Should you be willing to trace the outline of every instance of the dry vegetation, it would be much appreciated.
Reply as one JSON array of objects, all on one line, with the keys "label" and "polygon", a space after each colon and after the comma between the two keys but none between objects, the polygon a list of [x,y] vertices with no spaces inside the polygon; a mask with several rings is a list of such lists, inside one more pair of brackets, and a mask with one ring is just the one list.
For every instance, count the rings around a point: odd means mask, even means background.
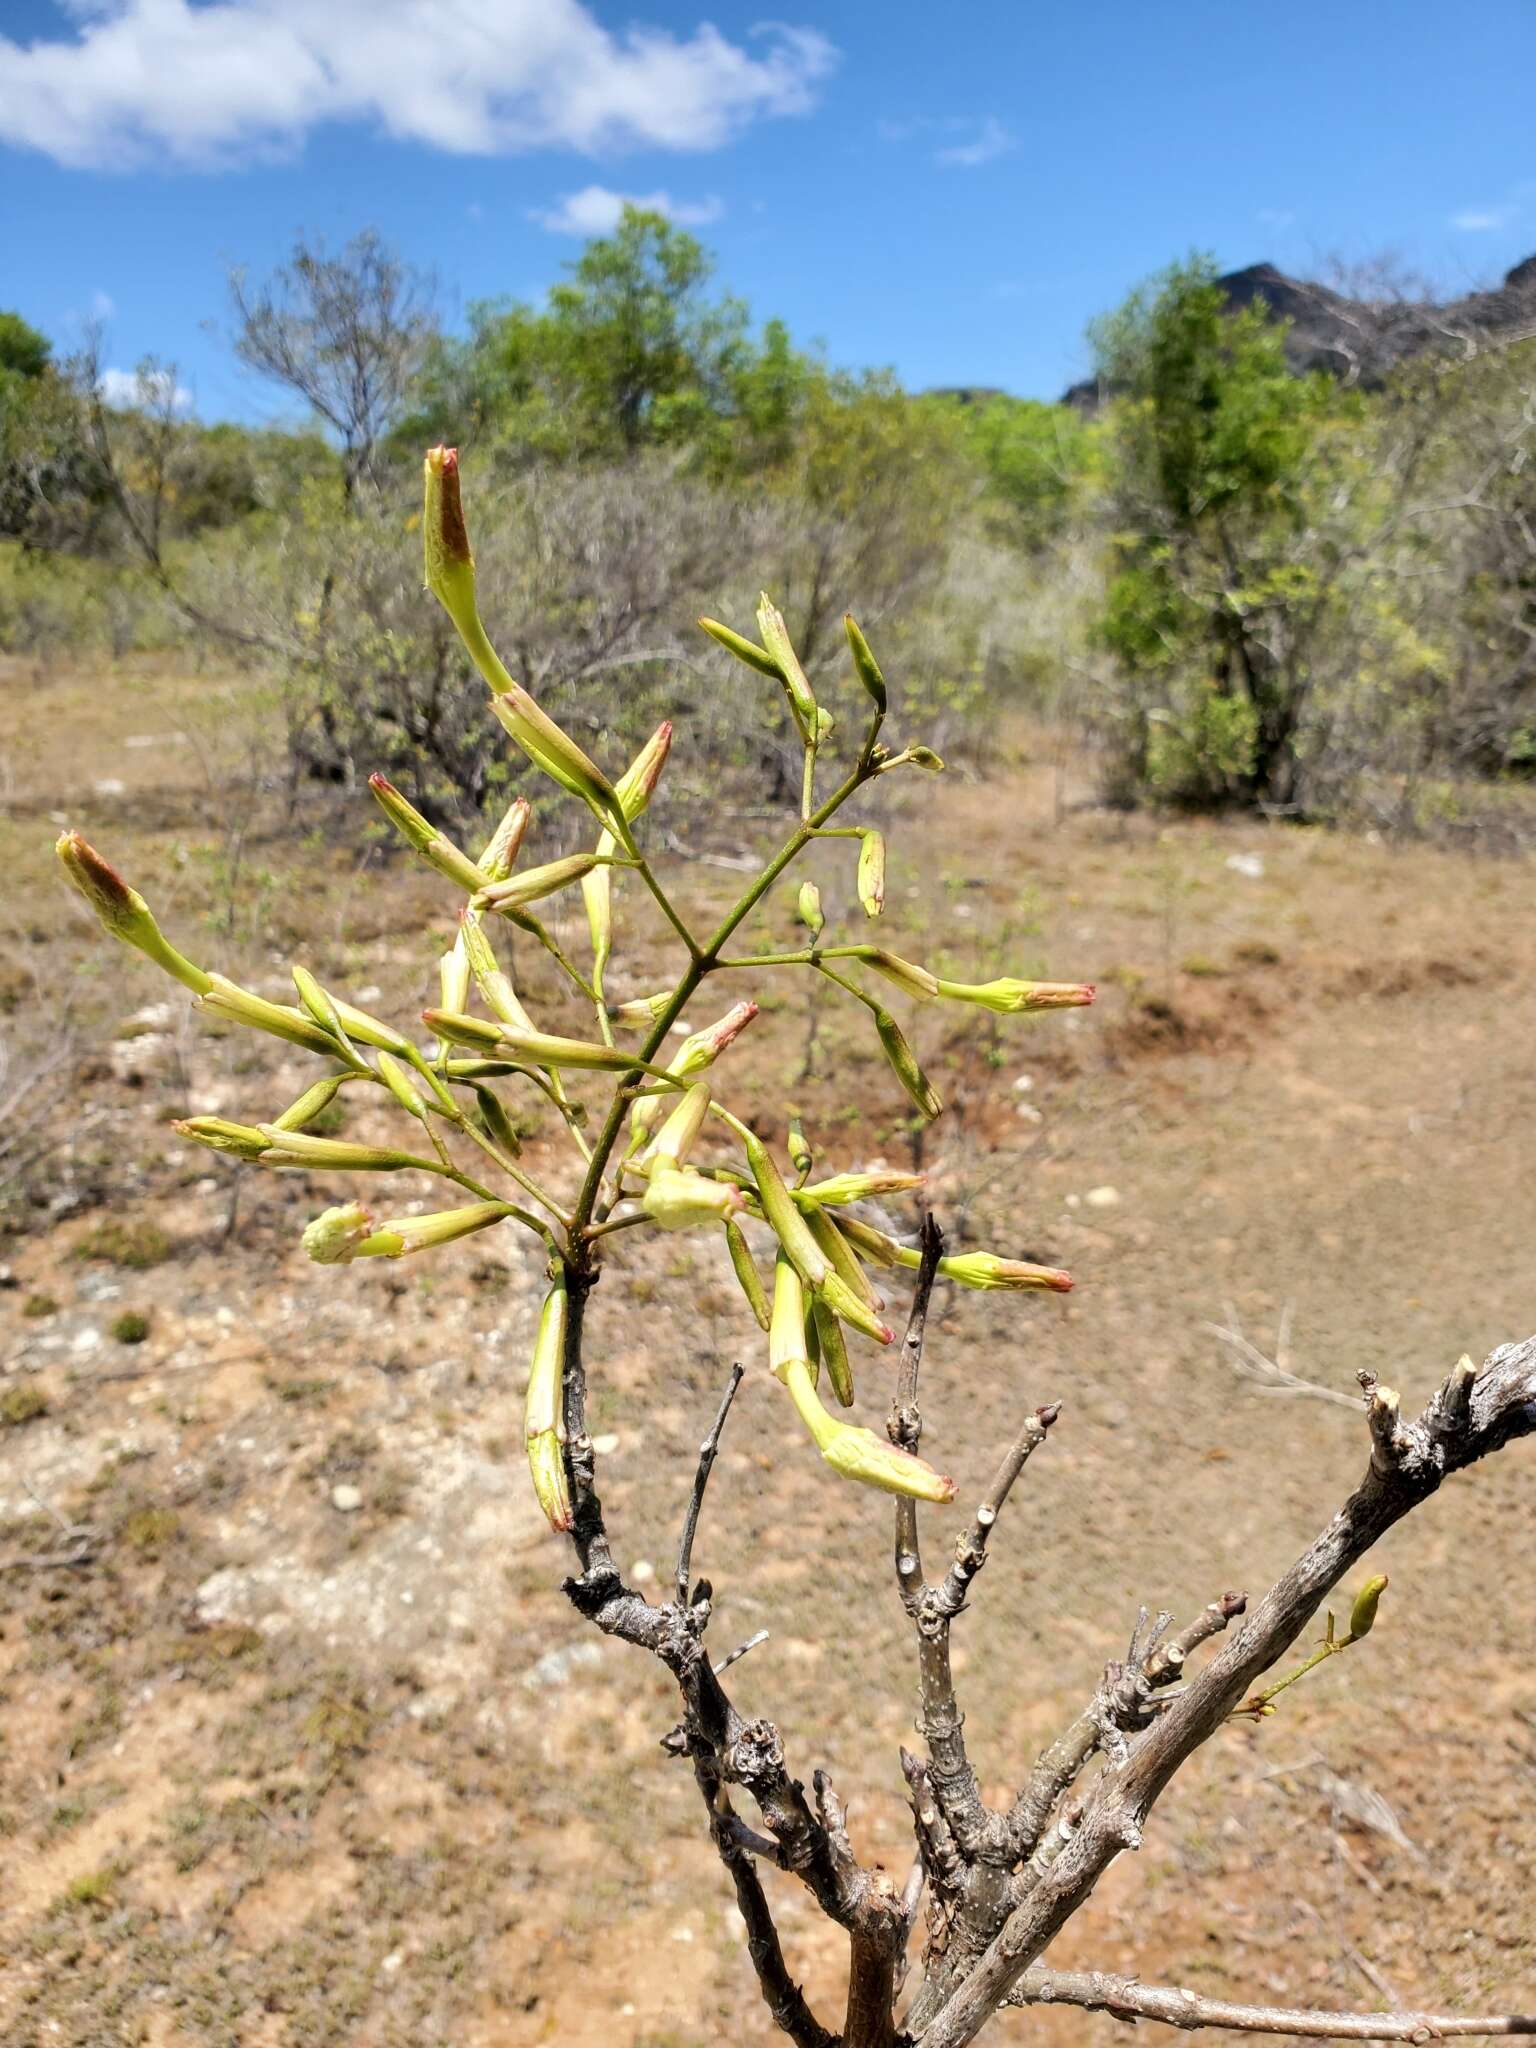
[{"label": "dry vegetation", "polygon": [[[50,870],[54,819],[75,824],[156,885],[156,909],[260,988],[297,952],[400,1017],[420,1007],[413,966],[446,931],[443,892],[363,836],[362,801],[291,821],[245,782],[262,706],[212,677],[11,669],[4,785],[0,1037],[46,1114],[12,1191],[14,1234],[0,1242],[0,2041],[4,2048],[319,2044],[696,2048],[770,2041],[685,1771],[657,1754],[676,1707],[663,1674],[589,1631],[557,1593],[566,1558],[526,1496],[517,1417],[540,1275],[516,1244],[465,1243],[426,1273],[312,1267],[297,1243],[324,1183],[295,1173],[242,1181],[174,1143],[171,1116],[272,1099],[267,1050],[193,1026],[148,968],[103,945]],[[924,1012],[919,1047],[952,1104],[923,1161],[950,1234],[1073,1268],[1077,1294],[1033,1311],[940,1295],[925,1368],[928,1442],[972,1495],[1026,1404],[1066,1404],[957,1644],[989,1792],[1057,1731],[1149,1599],[1189,1614],[1220,1585],[1266,1584],[1355,1476],[1361,1429],[1335,1404],[1265,1397],[1234,1376],[1208,1326],[1232,1307],[1265,1350],[1288,1312],[1292,1365],[1341,1392],[1376,1367],[1417,1400],[1450,1365],[1529,1329],[1536,962],[1526,865],[1254,823],[1160,823],[1071,807],[1079,785],[1028,732],[994,781],[941,784],[913,873],[892,866],[891,944],[980,973],[1066,960],[1102,984],[1095,1011],[962,1033]],[[1516,1450],[1394,1532],[1378,1555],[1393,1584],[1369,1645],[1200,1753],[1138,1855],[1117,1865],[1051,1958],[1315,2004],[1519,2005],[1536,1972],[1528,1874],[1536,1844],[1536,1680],[1529,1661],[1530,1459]],[[773,1705],[798,1756],[836,1773],[861,1850],[906,1868],[911,1830],[900,1782],[860,1778],[910,1727],[909,1639],[886,1564],[888,1506],[782,1452],[753,1326],[709,1259],[683,1241],[633,1252],[590,1312],[608,1513],[631,1578],[667,1571],[691,1459],[733,1356],[750,1364],[697,1559],[720,1589],[716,1647],[769,1628]],[[773,989],[756,1058],[768,1118],[798,1100],[812,1128],[847,1117],[825,1075],[865,1056],[834,1016],[813,1033],[792,984]],[[844,1133],[839,1156],[905,1162],[917,1143],[871,1053],[870,1090],[889,1118]],[[818,1995],[841,1967],[830,1930],[786,1887],[780,1925]],[[1040,2012],[998,2025],[1049,2043],[1109,2042],[1128,2031],[1107,2018]],[[830,1573],[868,1624],[855,1660],[827,1636],[820,1595]],[[701,822],[693,851],[730,858],[758,827],[722,814]],[[680,892],[714,883],[674,858]]]}]

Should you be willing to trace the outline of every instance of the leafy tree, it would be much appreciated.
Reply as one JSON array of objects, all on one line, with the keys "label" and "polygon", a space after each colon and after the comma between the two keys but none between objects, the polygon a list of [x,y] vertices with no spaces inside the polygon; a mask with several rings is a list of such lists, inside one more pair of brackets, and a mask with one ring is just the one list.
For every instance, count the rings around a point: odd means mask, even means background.
[{"label": "leafy tree", "polygon": [[1058,537],[1086,495],[1097,469],[1099,430],[1071,407],[996,393],[979,404],[967,403],[958,407],[962,441],[983,470],[1004,534],[1036,549]]},{"label": "leafy tree", "polygon": [[52,352],[51,341],[14,311],[0,311],[0,378],[12,376],[33,380],[41,378],[49,368]]}]

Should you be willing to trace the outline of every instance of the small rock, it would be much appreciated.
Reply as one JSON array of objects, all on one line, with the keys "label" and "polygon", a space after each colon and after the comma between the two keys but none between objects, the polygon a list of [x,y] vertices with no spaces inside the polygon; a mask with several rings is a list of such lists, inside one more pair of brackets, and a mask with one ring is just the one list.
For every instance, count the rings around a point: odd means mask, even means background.
[{"label": "small rock", "polygon": [[631,1570],[631,1575],[636,1584],[646,1584],[655,1578],[655,1568],[651,1561],[644,1559],[636,1559],[633,1564]]},{"label": "small rock", "polygon": [[607,1432],[594,1437],[593,1448],[595,1453],[602,1456],[611,1455],[618,1450],[620,1439],[617,1433]]},{"label": "small rock", "polygon": [[1265,865],[1262,856],[1254,853],[1235,853],[1228,856],[1225,863],[1226,869],[1250,879],[1262,879],[1265,873]]},{"label": "small rock", "polygon": [[575,1669],[588,1668],[602,1661],[601,1647],[594,1641],[583,1639],[563,1649],[551,1650],[538,1659],[523,1675],[522,1684],[529,1690],[566,1683]]},{"label": "small rock", "polygon": [[122,780],[115,778],[104,778],[96,781],[93,786],[95,795],[107,797],[119,796],[125,793],[126,785]]},{"label": "small rock", "polygon": [[340,1483],[333,1488],[331,1495],[331,1503],[336,1510],[343,1513],[350,1513],[359,1510],[363,1504],[363,1496],[359,1488],[352,1484]]},{"label": "small rock", "polygon": [[1120,1192],[1112,1186],[1104,1185],[1089,1190],[1083,1198],[1087,1206],[1097,1209],[1106,1209],[1118,1206],[1121,1200]]},{"label": "small rock", "polygon": [[1031,1124],[1039,1125],[1044,1123],[1043,1113],[1031,1103],[1021,1102],[1016,1105],[1015,1114],[1019,1119]]},{"label": "small rock", "polygon": [[386,1973],[392,1974],[400,1969],[404,1961],[403,1952],[395,1951],[383,1958],[381,1969]]},{"label": "small rock", "polygon": [[1014,1092],[1022,1093],[1031,1091],[1034,1086],[1034,1079],[1032,1075],[1025,1073],[1018,1076],[1013,1083]]}]

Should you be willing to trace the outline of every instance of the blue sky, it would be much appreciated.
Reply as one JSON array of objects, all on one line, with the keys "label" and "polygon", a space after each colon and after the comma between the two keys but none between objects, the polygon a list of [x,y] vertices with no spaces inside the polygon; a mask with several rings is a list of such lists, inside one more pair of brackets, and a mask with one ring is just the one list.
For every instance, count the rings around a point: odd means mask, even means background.
[{"label": "blue sky", "polygon": [[1266,257],[1295,272],[1387,252],[1452,289],[1492,278],[1536,247],[1536,0],[1268,7],[1235,0],[949,0],[773,0],[780,17],[765,27],[759,4],[585,0],[0,0],[0,306],[14,306],[67,347],[93,309],[106,317],[109,363],[125,368],[148,350],[173,358],[204,417],[282,418],[284,402],[236,367],[220,335],[227,264],[270,267],[301,228],[339,240],[370,223],[438,278],[450,322],[476,297],[537,295],[623,195],[659,196],[717,252],[721,280],[844,364],[891,364],[911,386],[976,382],[1052,397],[1085,369],[1084,322],[1174,255],[1205,247],[1226,267]]}]

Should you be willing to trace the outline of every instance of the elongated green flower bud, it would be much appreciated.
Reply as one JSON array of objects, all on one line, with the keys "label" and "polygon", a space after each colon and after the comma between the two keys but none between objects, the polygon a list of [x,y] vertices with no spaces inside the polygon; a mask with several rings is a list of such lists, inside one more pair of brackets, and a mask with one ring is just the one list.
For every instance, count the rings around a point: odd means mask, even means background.
[{"label": "elongated green flower bud", "polygon": [[261,1155],[264,1166],[295,1166],[342,1171],[367,1171],[438,1170],[438,1162],[391,1148],[368,1146],[341,1139],[327,1138],[300,1131],[284,1130],[274,1125],[260,1125],[259,1129],[270,1148]]},{"label": "elongated green flower bud", "polygon": [[850,613],[844,615],[844,625],[858,678],[883,718],[887,708],[887,690],[883,675],[871,652],[864,635]]},{"label": "elongated green flower bud", "polygon": [[429,1115],[427,1104],[399,1063],[386,1052],[380,1052],[377,1063],[377,1069],[387,1088],[398,1104],[413,1118],[425,1125]]},{"label": "elongated green flower bud", "polygon": [[819,1294],[811,1297],[811,1309],[823,1362],[835,1396],[841,1407],[851,1407],[854,1397],[854,1383],[846,1344],[839,1319]]},{"label": "elongated green flower bud", "polygon": [[649,1164],[678,1167],[686,1162],[707,1117],[711,1096],[710,1084],[701,1081],[691,1086],[665,1120],[640,1162],[642,1170]]},{"label": "elongated green flower bud", "polygon": [[345,1043],[348,1037],[332,999],[310,972],[300,965],[295,965],[291,971],[302,1008],[321,1028],[338,1041]]},{"label": "elongated green flower bud", "polygon": [[505,913],[542,899],[576,883],[600,865],[600,857],[594,853],[581,853],[513,874],[503,881],[480,888],[475,900],[477,906]]},{"label": "elongated green flower bud", "polygon": [[514,799],[483,849],[476,864],[480,871],[493,882],[506,879],[513,869],[531,817],[531,806],[526,798],[520,796]]},{"label": "elongated green flower bud", "polygon": [[784,619],[767,594],[762,593],[756,618],[764,646],[777,667],[802,737],[806,739],[819,738],[818,709],[815,698],[791,641]]},{"label": "elongated green flower bud", "polygon": [[471,892],[484,888],[489,878],[468,856],[424,817],[383,774],[375,773],[369,777],[369,787],[385,814],[412,846],[431,866],[461,887]]},{"label": "elongated green flower bud", "polygon": [[738,1223],[728,1219],[724,1227],[728,1251],[737,1280],[756,1320],[765,1332],[769,1329],[771,1319],[765,1292],[749,1247]]},{"label": "elongated green flower bud", "polygon": [[800,885],[797,900],[797,913],[799,920],[810,933],[813,941],[820,936],[825,924],[819,888],[814,882],[806,881]]},{"label": "elongated green flower bud", "polygon": [[876,1311],[883,1307],[883,1299],[874,1288],[848,1243],[829,1216],[819,1208],[802,1206],[802,1211],[815,1239],[837,1275],[869,1311]]},{"label": "elongated green flower bud", "polygon": [[773,1296],[769,1322],[769,1366],[775,1376],[783,1380],[787,1369],[793,1362],[809,1363],[806,1336],[807,1306],[802,1278],[792,1261],[781,1250],[775,1261]]},{"label": "elongated green flower bud", "polygon": [[877,1032],[889,1063],[920,1114],[931,1121],[942,1112],[942,1101],[923,1072],[894,1017],[882,1009],[874,1012]]},{"label": "elongated green flower bud", "polygon": [[903,1263],[904,1248],[887,1234],[854,1217],[838,1216],[835,1226],[857,1251],[867,1258],[884,1267],[893,1268]]},{"label": "elongated green flower bud", "polygon": [[330,1105],[342,1086],[342,1077],[330,1076],[317,1081],[309,1088],[274,1121],[275,1127],[281,1130],[303,1130]]},{"label": "elongated green flower bud", "polygon": [[904,992],[920,1000],[927,1000],[939,994],[939,980],[927,970],[903,959],[884,948],[860,945],[854,956],[890,981]]},{"label": "elongated green flower bud", "polygon": [[702,617],[697,620],[698,625],[719,644],[738,659],[758,672],[782,684],[785,678],[772,655],[755,643],[720,622],[708,617]]},{"label": "elongated green flower bud", "polygon": [[903,1451],[867,1429],[840,1422],[827,1412],[815,1392],[806,1360],[790,1356],[777,1372],[825,1461],[842,1476],[886,1492],[942,1504],[955,1498],[956,1485],[921,1459]]},{"label": "elongated green flower bud", "polygon": [[510,676],[488,640],[477,610],[474,568],[460,498],[457,450],[441,447],[430,450],[425,460],[423,526],[426,584],[449,614],[472,661],[492,691],[494,713],[526,756],[560,785],[590,804],[600,816],[611,814],[618,800],[612,787],[576,743],[543,712],[529,693]]},{"label": "elongated green flower bud", "polygon": [[471,970],[461,934],[453,947],[439,958],[440,1009],[453,1014],[463,1014],[467,1002],[471,978]]},{"label": "elongated green flower bud", "polygon": [[673,724],[666,720],[653,733],[615,785],[624,817],[629,824],[635,822],[646,809],[668,760],[673,738]]},{"label": "elongated green flower bud", "polygon": [[791,1114],[788,1127],[787,1148],[791,1162],[802,1183],[814,1166],[814,1154],[807,1138],[798,1112]]},{"label": "elongated green flower bud", "polygon": [[343,999],[327,994],[331,1007],[346,1036],[353,1041],[384,1049],[402,1058],[409,1058],[413,1050],[409,1040],[399,1031]]},{"label": "elongated green flower bud", "polygon": [[1357,1641],[1368,1635],[1374,1625],[1380,1598],[1390,1582],[1385,1574],[1369,1579],[1357,1595],[1351,1610],[1348,1640]]},{"label": "elongated green flower bud", "polygon": [[522,1150],[521,1138],[512,1123],[502,1102],[492,1089],[483,1085],[475,1085],[475,1094],[481,1122],[486,1134],[504,1153],[513,1158],[519,1157]]},{"label": "elongated green flower bud", "polygon": [[553,1530],[560,1533],[571,1528],[572,1510],[564,1454],[566,1438],[563,1395],[563,1370],[568,1307],[567,1286],[562,1272],[544,1300],[536,1336],[525,1403],[525,1440],[535,1495]]},{"label": "elongated green flower bud", "polygon": [[270,1003],[217,974],[208,977],[209,986],[196,1000],[196,1008],[213,1017],[254,1028],[323,1056],[343,1060],[356,1071],[364,1064],[339,1041],[301,1009]]},{"label": "elongated green flower bud", "polygon": [[196,1117],[173,1121],[172,1128],[180,1135],[217,1151],[249,1160],[259,1160],[270,1148],[271,1142],[262,1130],[215,1117]]},{"label": "elongated green flower bud", "polygon": [[910,747],[880,763],[877,772],[884,773],[904,765],[911,765],[931,773],[943,773],[945,762],[930,748],[923,745]]},{"label": "elongated green flower bud", "polygon": [[886,844],[883,834],[875,830],[866,830],[862,835],[857,870],[857,890],[860,902],[868,918],[880,916],[884,906],[886,885]]},{"label": "elongated green flower bud", "polygon": [[835,1207],[895,1194],[919,1191],[926,1185],[924,1175],[896,1169],[878,1168],[863,1172],[838,1174],[796,1190],[795,1200],[803,1206]]},{"label": "elongated green flower bud", "polygon": [[450,1044],[464,1046],[481,1052],[494,1053],[502,1044],[505,1025],[459,1012],[430,1009],[422,1012],[423,1021],[441,1039]]},{"label": "elongated green flower bud", "polygon": [[793,1200],[767,1147],[753,1134],[742,1139],[765,1219],[806,1285],[822,1295],[841,1318],[882,1344],[893,1341],[893,1334],[837,1272]]},{"label": "elongated green flower bud", "polygon": [[65,832],[56,843],[56,852],[72,884],[85,899],[110,935],[139,951],[197,995],[204,994],[211,984],[211,977],[188,960],[166,941],[145,901],[78,832]]},{"label": "elongated green flower bud", "polygon": [[509,977],[501,967],[489,936],[485,933],[477,911],[467,907],[460,919],[461,941],[471,974],[486,1004],[502,1022],[515,1028],[531,1030],[534,1026]]},{"label": "elongated green flower bud", "polygon": [[1092,1004],[1096,991],[1094,985],[1035,982],[1004,978],[981,984],[959,983],[940,978],[937,991],[943,997],[984,1007],[1000,1014],[1012,1014]]},{"label": "elongated green flower bud", "polygon": [[312,1261],[322,1264],[349,1264],[360,1247],[373,1233],[375,1226],[369,1211],[362,1204],[350,1203],[328,1208],[311,1220],[302,1233],[303,1248]]},{"label": "elongated green flower bud", "polygon": [[429,1010],[422,1013],[429,1028],[452,1043],[495,1050],[515,1062],[542,1067],[568,1067],[595,1071],[626,1072],[637,1067],[667,1080],[667,1071],[639,1061],[633,1053],[594,1042],[581,1041],[532,1030],[521,1030],[475,1018]]},{"label": "elongated green flower bud", "polygon": [[353,1257],[401,1257],[436,1248],[499,1223],[512,1212],[509,1204],[491,1201],[445,1211],[385,1221],[354,1247]]},{"label": "elongated green flower bud", "polygon": [[647,1216],[665,1230],[676,1231],[725,1222],[740,1213],[744,1205],[740,1190],[729,1182],[708,1179],[691,1167],[676,1168],[662,1161],[655,1166],[649,1177],[641,1206]]}]

